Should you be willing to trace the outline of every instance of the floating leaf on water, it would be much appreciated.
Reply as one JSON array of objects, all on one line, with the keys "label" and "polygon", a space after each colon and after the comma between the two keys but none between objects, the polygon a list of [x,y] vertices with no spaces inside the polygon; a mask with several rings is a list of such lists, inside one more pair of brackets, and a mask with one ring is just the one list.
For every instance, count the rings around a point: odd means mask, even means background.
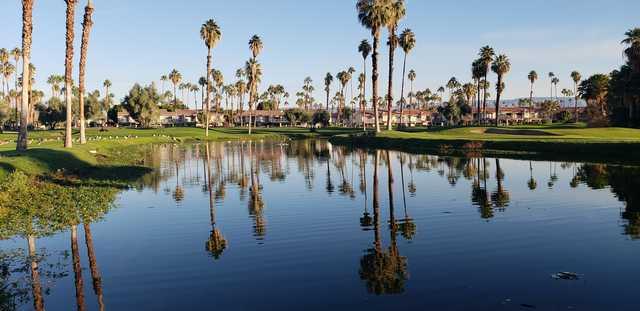
[{"label": "floating leaf on water", "polygon": [[557,272],[559,273],[552,274],[552,278],[562,280],[579,280],[580,276],[579,274],[572,272]]}]

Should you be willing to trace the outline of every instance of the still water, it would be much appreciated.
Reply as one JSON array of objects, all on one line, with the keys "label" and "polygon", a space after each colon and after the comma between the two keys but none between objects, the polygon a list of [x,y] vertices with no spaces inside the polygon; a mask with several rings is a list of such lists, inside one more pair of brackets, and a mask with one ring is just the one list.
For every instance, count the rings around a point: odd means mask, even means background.
[{"label": "still water", "polygon": [[0,310],[210,310],[325,310],[329,308],[355,310],[423,309],[446,310],[604,310],[638,310],[637,294],[640,289],[640,207],[640,168],[578,163],[561,163],[473,157],[459,158],[333,146],[322,140],[294,141],[229,142],[192,145],[151,145],[140,161],[158,168],[128,189],[113,194],[113,203],[81,221],[40,234],[15,234],[0,242]]}]

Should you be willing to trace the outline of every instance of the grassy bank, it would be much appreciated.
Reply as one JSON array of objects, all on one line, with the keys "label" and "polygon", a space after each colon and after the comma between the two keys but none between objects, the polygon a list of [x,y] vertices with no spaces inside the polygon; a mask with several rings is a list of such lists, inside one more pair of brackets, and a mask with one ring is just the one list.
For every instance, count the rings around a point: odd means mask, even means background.
[{"label": "grassy bank", "polygon": [[[115,180],[125,182],[130,179],[132,180],[149,171],[137,162],[136,151],[138,146],[157,143],[190,142],[208,140],[219,140],[262,139],[280,137],[310,137],[329,136],[339,133],[345,133],[345,130],[325,129],[313,133],[307,129],[259,129],[249,136],[246,129],[215,129],[210,131],[209,137],[204,137],[204,129],[190,128],[136,129],[114,129],[103,131],[96,129],[89,129],[87,133],[88,143],[82,146],[76,142],[71,150],[63,148],[64,131],[34,131],[29,134],[30,144],[29,149],[26,153],[20,154],[14,151],[16,134],[6,132],[0,135],[0,176],[17,169],[30,175],[43,175],[62,174],[100,180]],[[73,140],[79,139],[76,132]]]},{"label": "grassy bank", "polygon": [[477,154],[517,158],[544,159],[553,160],[602,161],[622,163],[640,163],[640,130],[623,128],[589,128],[579,125],[541,126],[525,126],[504,128],[476,127],[441,129],[410,129],[406,131],[393,131],[353,135],[339,135],[331,138],[332,143],[360,146],[393,149],[411,152],[426,152],[457,155],[472,155]]}]

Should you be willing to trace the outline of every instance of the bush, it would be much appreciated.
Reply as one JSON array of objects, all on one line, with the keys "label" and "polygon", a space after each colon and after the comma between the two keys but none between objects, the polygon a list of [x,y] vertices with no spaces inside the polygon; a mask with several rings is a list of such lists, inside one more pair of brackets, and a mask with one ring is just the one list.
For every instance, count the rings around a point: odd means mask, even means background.
[{"label": "bush", "polygon": [[329,113],[325,110],[321,110],[315,112],[312,117],[312,121],[313,125],[320,124],[324,127],[326,127],[329,125],[330,117]]}]

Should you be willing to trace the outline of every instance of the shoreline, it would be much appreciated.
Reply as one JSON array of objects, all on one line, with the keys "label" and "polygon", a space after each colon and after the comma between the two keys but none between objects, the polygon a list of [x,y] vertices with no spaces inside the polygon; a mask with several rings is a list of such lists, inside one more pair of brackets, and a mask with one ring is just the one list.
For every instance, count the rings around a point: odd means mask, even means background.
[{"label": "shoreline", "polygon": [[[612,164],[640,165],[640,130],[630,129],[616,129],[594,136],[593,132],[598,130],[571,127],[507,128],[494,129],[490,128],[461,128],[430,130],[413,129],[377,133],[369,132],[363,133],[361,129],[329,128],[313,130],[306,128],[258,128],[249,136],[246,128],[229,128],[211,129],[209,137],[204,137],[204,129],[181,127],[156,129],[131,129],[113,128],[103,132],[96,129],[88,131],[89,142],[85,145],[76,144],[72,149],[62,148],[61,131],[30,132],[32,143],[27,153],[19,154],[13,150],[15,145],[6,142],[13,134],[0,134],[0,139],[6,143],[0,146],[0,177],[14,171],[20,171],[33,176],[44,177],[53,175],[70,176],[79,179],[93,179],[126,183],[150,171],[136,156],[136,151],[147,145],[169,143],[192,143],[208,141],[327,138],[332,144],[364,148],[375,148],[395,150],[413,153],[428,153],[438,155],[466,157],[486,156],[519,159],[582,162],[604,162]],[[582,138],[575,133],[587,135]]]}]

